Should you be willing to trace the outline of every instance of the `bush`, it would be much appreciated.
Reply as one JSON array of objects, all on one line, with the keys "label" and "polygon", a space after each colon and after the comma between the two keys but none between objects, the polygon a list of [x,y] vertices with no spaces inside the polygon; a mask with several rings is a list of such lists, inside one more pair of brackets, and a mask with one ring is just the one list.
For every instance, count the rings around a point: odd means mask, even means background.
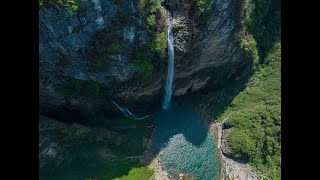
[{"label": "bush", "polygon": [[145,21],[148,32],[152,35],[153,39],[153,41],[151,45],[151,48],[152,52],[157,53],[163,53],[166,47],[167,47],[166,36],[166,30],[165,26],[166,24],[165,19],[165,15],[164,11],[161,11],[161,4],[165,1],[163,0],[140,0],[138,3],[138,7],[142,17]]},{"label": "bush", "polygon": [[232,130],[228,138],[229,139],[231,151],[234,157],[247,160],[251,159],[255,156],[255,152],[258,150],[255,147],[255,143],[253,139],[243,130],[236,128],[232,128]]},{"label": "bush", "polygon": [[212,1],[208,0],[198,0],[197,5],[200,11],[203,13],[211,10],[211,7],[210,4],[211,6],[210,2]]},{"label": "bush", "polygon": [[248,33],[252,34],[254,38],[257,43],[257,47],[259,51],[259,55],[261,60],[265,58],[268,52],[273,46],[276,42],[280,40],[281,26],[280,20],[281,8],[281,4],[280,0],[244,0],[241,12],[241,18],[243,21],[243,29]]},{"label": "bush", "polygon": [[64,0],[65,5],[68,9],[71,14],[76,14],[78,10],[79,6],[79,4],[78,0]]},{"label": "bush", "polygon": [[161,32],[163,33],[157,34],[155,41],[151,44],[151,50],[154,52],[162,54],[164,53],[166,48],[167,48],[167,33],[165,32]]},{"label": "bush", "polygon": [[258,64],[259,62],[259,57],[257,48],[257,44],[255,40],[251,34],[249,34],[249,35],[241,39],[240,44],[240,48],[244,50],[246,53],[246,55],[247,57],[252,59],[254,64]]},{"label": "bush", "polygon": [[77,128],[75,134],[76,136],[80,137],[85,134],[86,130],[83,128]]},{"label": "bush", "polygon": [[140,0],[138,3],[138,8],[142,10],[145,8],[148,2],[148,0]]},{"label": "bush", "polygon": [[153,13],[154,13],[158,11],[159,9],[160,11],[161,5],[164,1],[165,0],[149,0],[150,6],[150,11],[148,12]]},{"label": "bush", "polygon": [[156,24],[156,22],[155,15],[152,14],[148,16],[147,19],[147,24],[150,26],[152,26]]}]

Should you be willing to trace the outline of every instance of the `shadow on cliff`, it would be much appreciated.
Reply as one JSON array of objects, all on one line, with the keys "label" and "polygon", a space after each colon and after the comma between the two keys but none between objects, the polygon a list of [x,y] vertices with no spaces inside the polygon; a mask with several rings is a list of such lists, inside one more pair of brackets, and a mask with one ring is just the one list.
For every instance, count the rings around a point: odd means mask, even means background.
[{"label": "shadow on cliff", "polygon": [[195,104],[203,103],[204,107],[200,107],[211,117],[212,121],[218,120],[217,119],[231,104],[234,98],[246,88],[250,78],[255,71],[251,65],[241,70],[237,73],[224,82],[219,85],[215,87],[211,86],[211,88],[207,88],[197,92],[197,93],[193,94],[185,99],[187,101],[197,101],[200,102]]},{"label": "shadow on cliff", "polygon": [[208,134],[208,125],[206,121],[202,119],[199,114],[186,105],[172,103],[170,109],[156,113],[154,117],[154,121],[155,129],[153,133],[153,153],[158,154],[161,149],[166,147],[168,143],[172,137],[178,134],[182,134],[187,141],[191,143],[198,148],[206,139]]}]

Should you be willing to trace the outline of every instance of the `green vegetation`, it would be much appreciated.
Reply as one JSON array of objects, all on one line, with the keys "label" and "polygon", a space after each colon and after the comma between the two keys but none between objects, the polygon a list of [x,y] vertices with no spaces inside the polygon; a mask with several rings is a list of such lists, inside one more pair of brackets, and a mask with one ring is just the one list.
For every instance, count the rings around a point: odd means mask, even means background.
[{"label": "green vegetation", "polygon": [[255,6],[253,0],[244,0],[242,5],[240,17],[242,19],[241,26],[240,36],[239,43],[240,48],[244,50],[246,57],[252,60],[253,64],[257,66],[258,65],[259,57],[256,40],[252,34],[252,31],[250,31],[250,27],[252,23],[252,19],[254,16],[253,10]]},{"label": "green vegetation", "polygon": [[79,6],[79,1],[77,0],[61,0],[57,2],[64,3],[65,5],[68,9],[71,14],[76,14],[78,10]]},{"label": "green vegetation", "polygon": [[126,42],[123,38],[116,34],[112,33],[104,32],[105,31],[100,31],[96,33],[93,41],[92,44],[95,50],[96,57],[101,57],[106,56],[112,54],[112,55],[121,53],[123,49],[122,48],[126,43]]},{"label": "green vegetation", "polygon": [[98,98],[100,95],[100,88],[101,88],[99,83],[94,81],[87,81],[75,79],[72,79],[67,87],[63,87],[57,88],[57,93],[58,93],[63,96],[68,96],[75,95],[88,97],[94,99]]},{"label": "green vegetation", "polygon": [[247,159],[253,155],[252,153],[254,152],[255,146],[254,141],[250,138],[252,137],[248,136],[246,132],[240,129],[233,129],[233,130],[230,136],[229,135],[230,147],[232,150],[233,156],[237,158],[243,158]]},{"label": "green vegetation", "polygon": [[142,49],[143,50],[140,50],[136,51],[131,64],[132,65],[136,67],[137,67],[143,71],[143,73],[142,78],[144,79],[151,75],[153,71],[154,67],[152,63],[152,57]]},{"label": "green vegetation", "polygon": [[39,3],[40,7],[44,5],[60,5],[64,6],[68,9],[69,13],[74,14],[76,14],[78,11],[80,4],[79,0],[39,0]]},{"label": "green vegetation", "polygon": [[200,12],[199,16],[200,15],[196,21],[197,25],[201,28],[204,28],[207,23],[209,17],[212,11],[212,1],[210,0],[196,0],[196,7],[197,5],[199,12],[200,10]]},{"label": "green vegetation", "polygon": [[244,49],[246,53],[247,58],[248,58],[252,59],[254,64],[257,65],[259,62],[259,57],[257,48],[257,44],[255,40],[251,34],[250,33],[247,37],[243,37],[240,42],[240,48]]},{"label": "green vegetation", "polygon": [[281,155],[281,87],[280,83],[281,55],[281,47],[280,42],[277,42],[267,55],[260,69],[251,76],[246,84],[240,81],[227,86],[218,93],[212,94],[208,96],[219,95],[221,100],[212,104],[210,109],[213,117],[220,121],[229,116],[225,123],[226,127],[231,127],[231,132],[229,138],[231,152],[234,157],[250,163],[263,173],[272,179],[280,179],[281,163],[280,159]]},{"label": "green vegetation", "polygon": [[155,16],[156,15],[152,14],[151,15],[147,17],[147,22],[149,26],[152,26],[156,24],[156,21]]},{"label": "green vegetation", "polygon": [[281,27],[280,22],[280,14],[281,10],[280,5],[280,0],[245,0],[242,7],[241,14],[241,19],[243,19],[242,26],[241,38],[240,43],[240,47],[245,50],[247,56],[251,58],[256,65],[257,60],[263,61],[271,48],[272,48],[274,43],[280,40]]},{"label": "green vegetation", "polygon": [[148,11],[144,12],[149,14],[155,13],[161,9],[161,4],[165,1],[163,0],[139,0],[138,5],[138,6],[142,11],[142,9],[144,10],[148,10]]},{"label": "green vegetation", "polygon": [[251,24],[248,25],[249,30],[251,31],[257,42],[260,53],[263,58],[262,60],[266,57],[268,53],[272,48],[274,43],[280,40],[281,36],[281,25],[280,21],[281,13],[281,4],[280,0],[271,0],[271,2],[264,0],[255,0],[255,5],[254,16],[253,16]]},{"label": "green vegetation", "polygon": [[146,167],[140,167],[138,168],[134,168],[130,170],[128,175],[120,177],[121,178],[116,178],[113,180],[148,180],[152,177],[153,173],[154,172]]},{"label": "green vegetation", "polygon": [[210,2],[212,1],[208,0],[198,0],[197,5],[200,11],[203,13],[211,10],[211,7],[210,4],[211,6]]},{"label": "green vegetation", "polygon": [[93,66],[96,70],[101,71],[103,72],[108,70],[109,64],[108,64],[110,57],[110,56],[115,55],[121,54],[123,51],[127,42],[123,37],[113,33],[102,31],[98,31],[95,35],[91,44],[93,47],[92,60],[91,62]]},{"label": "green vegetation", "polygon": [[[247,89],[241,93],[235,98],[227,112],[234,112],[225,123],[233,128],[230,135],[230,146],[233,154],[237,155],[241,158],[247,158],[249,162],[256,166],[261,171],[273,179],[280,179],[280,168],[281,164],[280,160],[281,150],[281,119],[280,100],[281,102],[280,74],[281,48],[280,43],[276,43],[274,47],[266,58],[267,63],[263,65],[262,69],[256,73]],[[245,139],[246,143],[250,145],[244,146],[240,142],[233,139],[241,139],[241,137]],[[242,136],[239,136],[239,131],[242,131]]]},{"label": "green vegetation", "polygon": [[80,137],[81,136],[85,134],[86,132],[87,131],[83,128],[79,127],[76,129],[75,135]]},{"label": "green vegetation", "polygon": [[51,128],[40,133],[40,140],[43,146],[47,146],[43,143],[49,144],[51,140],[59,145],[59,153],[64,159],[49,160],[46,165],[40,169],[40,179],[52,180],[57,179],[142,179],[147,179],[152,176],[152,171],[145,167],[139,166],[139,159],[134,157],[138,157],[142,155],[145,148],[143,143],[147,133],[145,121],[139,121],[123,118],[106,118],[101,114],[93,119],[88,120],[86,126],[91,128],[90,132],[86,133],[85,129],[80,126],[70,125],[66,124],[41,116],[39,120],[40,126],[45,129]]},{"label": "green vegetation", "polygon": [[167,48],[167,33],[165,32],[161,32],[161,33],[156,35],[156,39],[155,40],[151,45],[151,49],[153,52],[164,53],[166,48]]},{"label": "green vegetation", "polygon": [[142,18],[146,20],[145,21],[148,30],[151,34],[153,38],[153,41],[151,46],[151,50],[155,53],[163,54],[164,53],[166,48],[167,48],[167,44],[166,23],[165,21],[166,17],[166,12],[162,10],[161,9],[161,4],[165,1],[163,0],[140,0],[138,3],[139,10]]},{"label": "green vegetation", "polygon": [[89,122],[89,125],[99,127],[104,127],[115,132],[117,132],[124,135],[128,137],[130,137],[130,141],[125,143],[126,144],[121,144],[117,146],[114,146],[113,149],[119,152],[123,152],[123,157],[128,156],[128,152],[131,156],[138,155],[142,155],[144,149],[143,144],[143,140],[147,135],[146,126],[145,121],[139,121],[126,118],[108,119],[101,115],[97,115],[96,117]]}]

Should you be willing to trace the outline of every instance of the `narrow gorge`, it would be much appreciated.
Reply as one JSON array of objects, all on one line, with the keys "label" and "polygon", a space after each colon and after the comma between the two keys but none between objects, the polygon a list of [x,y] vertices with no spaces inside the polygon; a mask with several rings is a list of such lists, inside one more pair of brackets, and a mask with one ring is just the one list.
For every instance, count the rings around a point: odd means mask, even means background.
[{"label": "narrow gorge", "polygon": [[237,179],[281,179],[281,86],[280,81],[281,53],[280,0],[39,0],[39,151],[40,179],[47,180],[67,179],[94,180],[171,180],[186,179],[190,180]]}]

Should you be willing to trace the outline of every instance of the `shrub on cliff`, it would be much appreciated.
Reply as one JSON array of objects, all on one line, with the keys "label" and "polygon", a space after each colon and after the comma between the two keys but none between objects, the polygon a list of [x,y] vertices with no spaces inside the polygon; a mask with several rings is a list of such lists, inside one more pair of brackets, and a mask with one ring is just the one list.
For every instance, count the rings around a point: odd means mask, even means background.
[{"label": "shrub on cliff", "polygon": [[257,48],[257,44],[255,40],[251,34],[249,34],[241,39],[240,44],[240,48],[244,50],[246,53],[247,58],[248,58],[252,59],[254,64],[258,64],[259,62],[259,56]]},{"label": "shrub on cliff", "polygon": [[162,32],[162,33],[156,35],[156,39],[155,40],[151,45],[151,50],[154,52],[160,53],[164,53],[164,52],[167,47],[167,36],[166,32]]},{"label": "shrub on cliff", "polygon": [[39,0],[39,3],[40,7],[44,5],[60,5],[64,6],[68,9],[69,13],[74,14],[76,14],[79,8],[80,4],[79,0]]},{"label": "shrub on cliff", "polygon": [[211,8],[211,1],[209,0],[198,0],[197,5],[200,11],[203,13],[210,10]]},{"label": "shrub on cliff", "polygon": [[167,14],[161,8],[161,4],[165,1],[163,0],[141,0],[139,1],[138,2],[138,6],[142,19],[145,19],[145,23],[148,31],[151,35],[153,37],[153,41],[151,47],[152,52],[160,54],[164,52],[167,46],[166,35],[166,24],[165,20]]},{"label": "shrub on cliff", "polygon": [[150,26],[152,26],[156,24],[156,22],[155,15],[152,14],[148,16],[147,19],[147,24]]},{"label": "shrub on cliff", "polygon": [[143,78],[145,78],[151,75],[153,71],[154,67],[152,63],[152,59],[150,55],[147,53],[145,53],[143,49],[141,49],[136,51],[133,57],[133,59],[131,63],[131,65],[137,67],[143,71],[142,79]]},{"label": "shrub on cliff", "polygon": [[281,30],[280,23],[280,14],[281,10],[280,7],[281,5],[280,0],[244,0],[242,6],[241,12],[242,26],[242,39],[239,45],[243,44],[241,48],[247,47],[248,51],[254,62],[255,62],[259,59],[263,61],[269,50],[273,47],[274,43],[280,40],[280,34]]}]

